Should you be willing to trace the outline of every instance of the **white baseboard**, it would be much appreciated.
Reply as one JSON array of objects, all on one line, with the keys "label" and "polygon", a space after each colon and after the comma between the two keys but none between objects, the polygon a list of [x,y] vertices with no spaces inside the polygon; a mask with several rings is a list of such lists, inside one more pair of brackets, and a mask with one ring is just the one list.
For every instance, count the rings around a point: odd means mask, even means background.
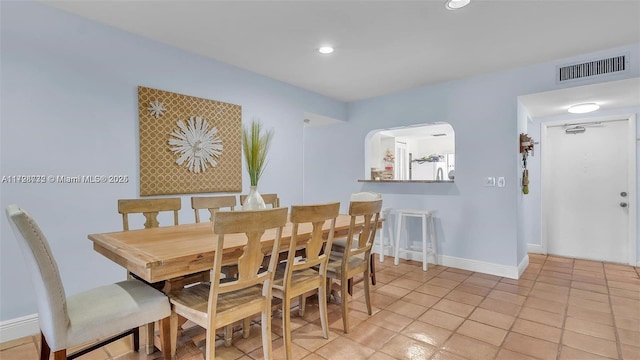
[{"label": "white baseboard", "polygon": [[528,253],[545,254],[545,253],[543,250],[541,245],[537,244],[527,244],[527,251]]},{"label": "white baseboard", "polygon": [[[443,255],[439,255],[439,264],[445,266],[477,272],[499,276],[513,279],[517,279],[519,275],[519,267],[514,266],[510,266],[467,259]],[[527,259],[527,264],[528,262],[528,256]]]},{"label": "white baseboard", "polygon": [[[500,276],[514,279],[518,278],[528,265],[528,256],[517,266],[508,266],[492,263],[443,255],[438,255],[437,262],[440,265],[466,270]],[[422,262],[422,258],[420,256],[409,253],[401,253],[399,257],[406,260],[410,260]],[[376,253],[375,258],[377,261],[379,258],[379,245],[374,245],[373,252]],[[393,256],[391,249],[385,246],[384,253],[385,256]],[[429,261],[433,258],[431,255]]]},{"label": "white baseboard", "polygon": [[528,266],[529,264],[529,259],[528,255],[525,255],[525,256],[518,266],[518,279],[521,276]]},{"label": "white baseboard", "polygon": [[5,342],[27,336],[32,336],[40,333],[38,318],[38,313],[21,317],[0,322],[0,342]]}]

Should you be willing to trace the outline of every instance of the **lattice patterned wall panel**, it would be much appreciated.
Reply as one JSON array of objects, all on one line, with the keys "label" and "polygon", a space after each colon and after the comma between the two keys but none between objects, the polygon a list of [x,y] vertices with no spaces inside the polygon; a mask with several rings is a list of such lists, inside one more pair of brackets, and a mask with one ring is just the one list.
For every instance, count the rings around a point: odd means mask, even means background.
[{"label": "lattice patterned wall panel", "polygon": [[[144,87],[138,87],[140,154],[140,196],[221,192],[241,192],[242,185],[241,106]],[[182,165],[176,162],[182,157]]]}]

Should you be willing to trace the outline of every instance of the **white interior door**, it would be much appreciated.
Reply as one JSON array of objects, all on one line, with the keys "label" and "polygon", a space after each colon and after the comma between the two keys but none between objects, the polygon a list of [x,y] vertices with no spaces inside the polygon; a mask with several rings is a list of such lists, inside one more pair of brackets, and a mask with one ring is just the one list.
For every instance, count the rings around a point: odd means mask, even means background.
[{"label": "white interior door", "polygon": [[621,203],[629,203],[630,198],[620,194],[630,192],[628,181],[628,120],[618,120],[587,124],[583,133],[569,134],[565,132],[566,126],[550,126],[546,128],[545,154],[543,158],[544,170],[548,171],[543,184],[544,217],[546,222],[547,253],[578,258],[625,263],[629,261],[628,252],[629,206],[623,207]]}]

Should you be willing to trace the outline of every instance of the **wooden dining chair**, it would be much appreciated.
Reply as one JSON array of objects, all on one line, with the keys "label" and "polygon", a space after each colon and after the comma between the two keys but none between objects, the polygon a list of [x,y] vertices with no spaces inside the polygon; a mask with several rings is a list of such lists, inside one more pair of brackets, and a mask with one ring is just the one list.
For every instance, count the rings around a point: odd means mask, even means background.
[{"label": "wooden dining chair", "polygon": [[[340,202],[319,205],[291,206],[290,221],[293,225],[286,266],[283,273],[277,272],[273,287],[273,296],[282,300],[283,322],[282,328],[285,348],[285,359],[292,359],[291,344],[291,300],[298,297],[301,314],[304,308],[305,294],[314,290],[318,290],[320,317],[324,338],[328,340],[328,325],[326,293],[326,275],[330,249],[332,244],[336,218],[339,214]],[[328,220],[330,229],[325,242],[323,237],[323,227]],[[303,241],[304,245],[300,246],[299,241]]]},{"label": "wooden dining chair", "polygon": [[[280,207],[280,201],[277,195],[278,194],[260,194],[263,199],[265,203],[265,205],[271,205],[272,208],[276,208]],[[243,205],[244,205],[245,200],[247,196],[248,195],[240,195],[239,198],[241,207]],[[267,267],[270,259],[269,257],[265,257],[265,261],[263,265],[263,267]]]},{"label": "wooden dining chair", "polygon": [[[352,193],[350,197],[350,201],[373,201],[377,200],[382,199],[382,195],[380,193],[370,192],[360,192]],[[332,257],[340,257],[344,250],[346,246],[346,238],[340,238],[335,240],[332,249]],[[372,285],[375,285],[376,283],[375,261],[370,261],[370,277]],[[355,279],[349,279],[348,293],[351,294],[353,293],[353,287],[355,283]],[[358,240],[357,236],[352,243],[357,244]],[[374,254],[371,254],[372,259],[373,258]]]},{"label": "wooden dining chair", "polygon": [[174,225],[178,225],[178,212],[181,208],[181,198],[166,198],[144,199],[122,199],[118,200],[118,212],[122,214],[123,222],[123,230],[128,231],[129,229],[129,214],[134,214],[138,213],[142,214],[145,218],[144,228],[149,228],[158,227],[159,223],[157,218],[159,213],[163,211],[173,211]]},{"label": "wooden dining chair", "polygon": [[195,219],[196,223],[200,223],[200,210],[208,210],[210,215],[209,217],[209,221],[213,221],[213,217],[215,212],[221,209],[228,209],[234,212],[236,205],[236,197],[232,195],[228,196],[221,196],[199,197],[191,197],[191,206],[194,211],[195,215]]},{"label": "wooden dining chair", "polygon": [[[157,218],[160,212],[164,212],[169,211],[173,212],[174,225],[179,225],[178,212],[181,208],[181,198],[177,197],[170,198],[132,199],[118,199],[118,212],[122,215],[123,223],[123,231],[130,231],[129,214],[141,214],[145,217],[144,228],[152,228],[161,226]],[[145,327],[147,355],[152,352],[154,344],[153,340],[155,335],[154,323],[148,323]],[[208,279],[208,273],[200,273],[183,279],[183,283],[191,283],[206,280]],[[166,283],[164,281],[158,283],[150,284],[159,290],[163,289]],[[127,278],[138,278],[133,274],[128,271]]]},{"label": "wooden dining chair", "polygon": [[[215,212],[219,211],[222,209],[227,209],[230,211],[234,211],[236,206],[236,197],[232,195],[228,196],[193,197],[191,197],[191,206],[194,211],[196,223],[200,223],[200,210],[208,210],[209,214],[209,221],[213,221]],[[225,265],[221,267],[221,273],[225,275],[225,279],[230,279],[237,276],[237,264],[232,264],[230,265]],[[225,329],[225,345],[230,346],[232,343],[233,325],[228,325]],[[245,331],[249,331],[250,324],[247,324]]]},{"label": "wooden dining chair", "polygon": [[[199,211],[205,209],[209,211],[209,221],[213,221],[214,213],[223,209],[227,209],[234,212],[236,205],[236,197],[232,195],[230,196],[195,197],[191,197],[191,206],[195,213],[195,219],[196,223],[200,223]],[[222,272],[228,277],[234,277],[237,273],[237,265],[226,265],[222,267]]]},{"label": "wooden dining chair", "polygon": [[[35,299],[37,304],[41,341],[40,360],[49,360],[51,350],[55,360],[73,359],[126,336],[133,335],[134,350],[139,351],[139,326],[160,320],[160,337],[164,359],[170,359],[171,354],[169,333],[170,321],[170,305],[167,296],[138,280],[128,280],[109,285],[102,286],[67,297],[60,276],[57,265],[46,238],[33,218],[25,211],[14,205],[9,205],[6,209],[6,214],[23,255],[35,289]],[[68,355],[67,350],[88,343],[93,344]]]},{"label": "wooden dining chair", "polygon": [[[276,208],[280,207],[280,201],[277,195],[278,194],[260,194],[263,199],[266,205],[271,205],[272,208]],[[247,195],[241,195],[239,197],[241,207],[243,205]]]},{"label": "wooden dining chair", "polygon": [[[177,338],[177,315],[183,316],[200,326],[206,328],[206,360],[215,359],[216,330],[259,313],[261,314],[262,337],[264,359],[271,359],[271,308],[272,288],[276,266],[277,256],[272,256],[267,271],[260,271],[265,253],[277,253],[280,247],[282,229],[287,221],[287,208],[277,208],[251,211],[219,211],[214,214],[213,230],[217,237],[211,239],[216,248],[210,283],[202,283],[171,292],[169,296],[172,305],[171,326],[172,342]],[[241,254],[238,259],[238,277],[235,281],[221,282],[220,273],[226,241],[233,243],[247,243],[238,250]],[[275,231],[275,240],[271,243],[262,243],[261,239],[265,231]]]},{"label": "wooden dining chair", "polygon": [[[371,251],[375,238],[379,224],[382,205],[382,199],[372,201],[350,201],[349,213],[351,217],[349,231],[347,236],[345,249],[341,257],[331,259],[328,266],[327,275],[328,279],[336,279],[340,281],[341,295],[341,308],[343,320],[344,332],[349,333],[349,321],[347,301],[347,295],[349,286],[348,280],[353,278],[357,275],[363,275],[364,280],[364,294],[369,316],[372,314],[370,296],[370,287],[368,279],[370,275]],[[363,219],[363,225],[357,226],[358,217]],[[357,243],[354,242],[357,237]]]}]

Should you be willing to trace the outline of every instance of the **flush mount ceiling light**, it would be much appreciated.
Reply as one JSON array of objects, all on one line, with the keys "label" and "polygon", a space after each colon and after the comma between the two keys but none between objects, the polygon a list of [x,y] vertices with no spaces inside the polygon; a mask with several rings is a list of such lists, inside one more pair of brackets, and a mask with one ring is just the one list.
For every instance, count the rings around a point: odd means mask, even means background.
[{"label": "flush mount ceiling light", "polygon": [[471,0],[447,0],[445,5],[446,9],[451,10],[456,10],[461,8],[469,4]]},{"label": "flush mount ceiling light", "polygon": [[329,54],[333,52],[334,51],[333,47],[329,46],[323,46],[319,48],[318,51],[319,52],[323,54]]},{"label": "flush mount ceiling light", "polygon": [[594,103],[581,103],[583,104],[578,104],[570,106],[568,110],[569,113],[580,114],[592,112],[597,110],[601,107],[598,104]]}]

